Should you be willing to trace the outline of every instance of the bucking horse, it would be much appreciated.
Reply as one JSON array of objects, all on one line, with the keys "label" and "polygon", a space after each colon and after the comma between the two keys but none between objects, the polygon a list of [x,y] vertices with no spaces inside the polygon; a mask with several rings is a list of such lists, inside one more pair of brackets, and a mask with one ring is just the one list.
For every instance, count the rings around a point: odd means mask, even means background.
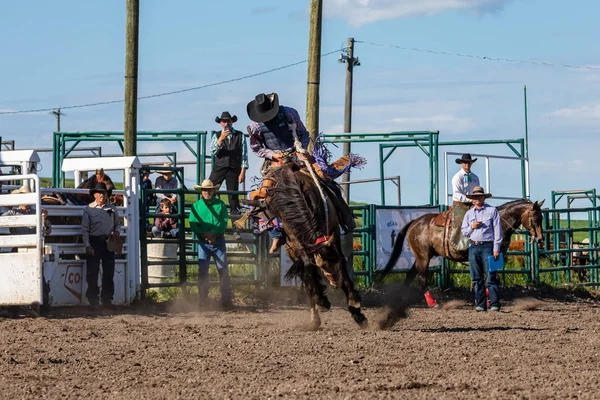
[{"label": "bucking horse", "polygon": [[[468,262],[468,249],[463,251],[456,251],[449,244],[449,226],[442,221],[449,221],[450,210],[440,214],[434,213],[426,214],[406,224],[398,235],[389,260],[378,278],[380,283],[396,264],[402,252],[405,239],[408,238],[408,245],[415,257],[415,262],[407,274],[404,285],[408,286],[418,274],[418,280],[429,307],[437,307],[437,302],[427,289],[427,273],[430,260],[435,256],[441,256],[453,261]],[[502,227],[503,239],[500,250],[503,254],[508,250],[512,234],[521,226],[528,230],[532,240],[538,243],[538,246],[543,247],[543,233],[542,229],[543,217],[541,207],[545,201],[533,202],[527,199],[520,199],[503,204],[498,207]],[[388,327],[395,323],[393,312],[381,326]],[[442,223],[438,223],[441,219]]]},{"label": "bucking horse", "polygon": [[337,211],[345,207],[351,213],[347,204],[339,199],[320,177],[311,174],[303,164],[291,162],[282,166],[270,169],[263,177],[263,187],[267,191],[262,203],[268,218],[279,218],[286,236],[286,249],[293,263],[286,277],[290,279],[297,277],[301,279],[310,301],[311,324],[314,329],[321,325],[319,311],[328,311],[331,305],[325,294],[325,288],[318,270],[320,269],[331,285],[344,291],[349,311],[357,324],[363,328],[369,324],[360,307],[361,298],[349,277],[346,266],[346,260],[341,249],[341,228],[349,229],[346,218]]}]

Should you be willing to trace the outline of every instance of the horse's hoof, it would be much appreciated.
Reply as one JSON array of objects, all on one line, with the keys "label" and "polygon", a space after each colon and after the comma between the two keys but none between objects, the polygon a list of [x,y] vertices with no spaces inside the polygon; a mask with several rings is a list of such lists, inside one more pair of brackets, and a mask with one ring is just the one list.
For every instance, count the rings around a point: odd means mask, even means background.
[{"label": "horse's hoof", "polygon": [[349,299],[348,302],[348,304],[350,307],[359,308],[361,307],[361,305],[360,301],[356,301]]},{"label": "horse's hoof", "polygon": [[361,329],[366,329],[368,326],[368,319],[361,313],[359,314],[354,314],[353,317],[354,321],[358,324]]}]

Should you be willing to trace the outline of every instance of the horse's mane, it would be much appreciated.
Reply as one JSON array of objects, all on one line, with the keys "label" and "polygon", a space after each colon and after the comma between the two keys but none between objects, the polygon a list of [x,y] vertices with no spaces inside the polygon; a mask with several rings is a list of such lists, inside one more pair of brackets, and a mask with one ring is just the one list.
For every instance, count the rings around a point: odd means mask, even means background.
[{"label": "horse's mane", "polygon": [[[306,200],[310,201],[310,191],[315,188],[310,188],[298,181],[294,173],[297,167],[291,165],[287,165],[273,172],[273,177],[276,181],[276,185],[272,190],[273,194],[268,206],[269,210],[277,217],[283,220],[288,228],[292,230],[298,241],[304,245],[311,245],[315,242],[316,238],[322,235],[319,225],[320,212],[311,213],[310,211],[319,207],[319,204],[308,204]],[[309,195],[306,198],[302,190],[306,190]]]},{"label": "horse's mane", "polygon": [[531,204],[532,202],[531,200],[527,199],[516,199],[518,200],[513,200],[509,202],[503,204],[497,207],[499,211],[512,206],[524,204]]}]

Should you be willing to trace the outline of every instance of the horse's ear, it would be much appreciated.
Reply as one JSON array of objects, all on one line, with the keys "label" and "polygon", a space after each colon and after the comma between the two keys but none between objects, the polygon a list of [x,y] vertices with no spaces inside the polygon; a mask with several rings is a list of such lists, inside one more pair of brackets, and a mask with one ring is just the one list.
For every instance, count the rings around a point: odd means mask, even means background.
[{"label": "horse's ear", "polygon": [[540,209],[543,204],[544,204],[545,200],[545,199],[543,200],[542,201],[538,203],[538,201],[537,201],[532,205],[532,209]]}]

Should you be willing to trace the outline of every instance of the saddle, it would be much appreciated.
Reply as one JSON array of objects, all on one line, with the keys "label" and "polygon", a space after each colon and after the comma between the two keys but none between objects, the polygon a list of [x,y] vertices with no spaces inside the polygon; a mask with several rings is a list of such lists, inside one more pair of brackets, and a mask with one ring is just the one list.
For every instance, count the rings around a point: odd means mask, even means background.
[{"label": "saddle", "polygon": [[453,207],[450,207],[449,209],[443,212],[438,214],[434,220],[434,224],[439,227],[446,227],[446,225],[451,218]]},{"label": "saddle", "polygon": [[457,252],[463,252],[467,250],[469,243],[468,238],[463,235],[461,229],[463,219],[466,212],[470,207],[470,204],[456,202],[449,209],[437,215],[434,220],[434,225],[443,230],[443,245],[445,256],[450,256]]}]

